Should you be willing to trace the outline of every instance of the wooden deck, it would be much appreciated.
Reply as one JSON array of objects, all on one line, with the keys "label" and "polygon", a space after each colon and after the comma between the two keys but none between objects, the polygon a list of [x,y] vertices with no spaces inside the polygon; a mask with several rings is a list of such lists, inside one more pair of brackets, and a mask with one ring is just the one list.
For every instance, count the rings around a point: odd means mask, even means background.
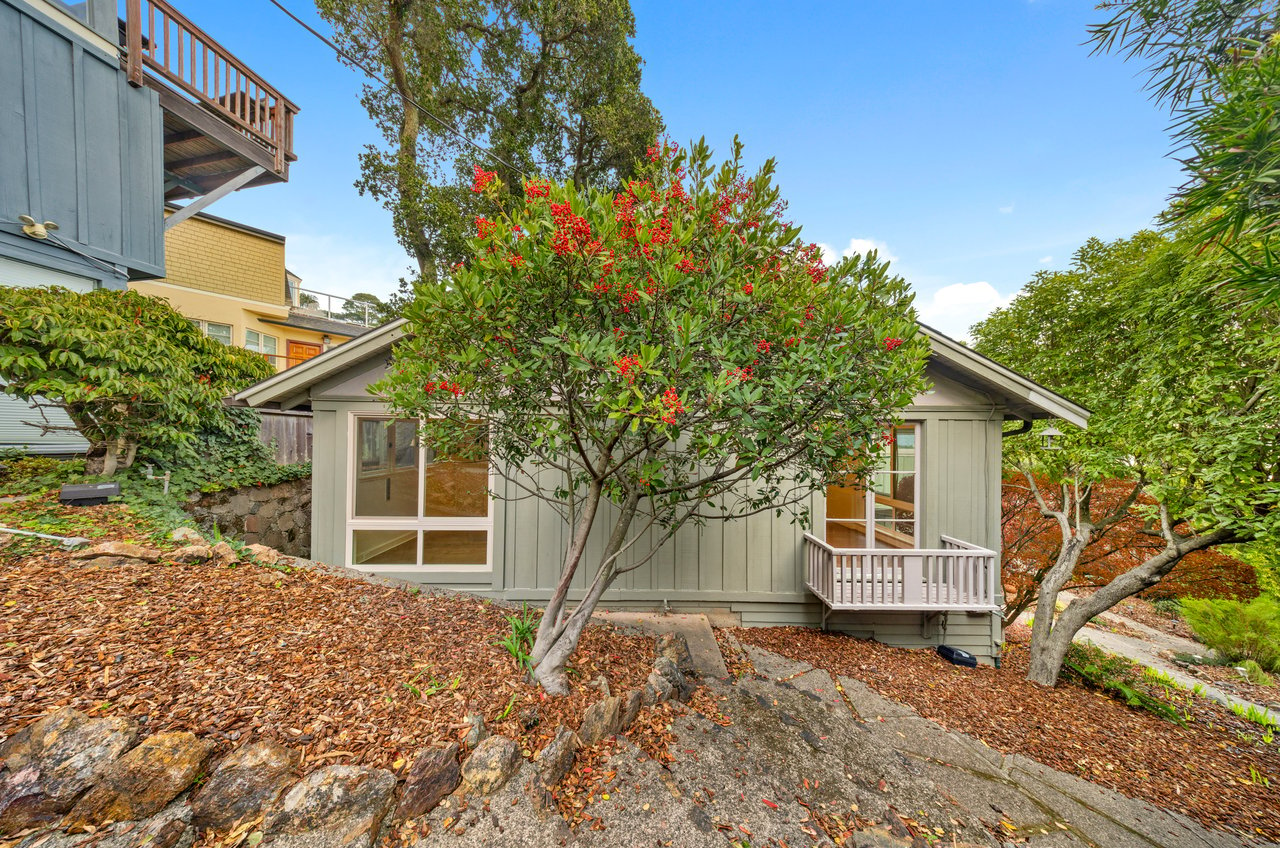
[{"label": "wooden deck", "polygon": [[122,58],[131,84],[157,90],[165,116],[164,152],[167,200],[200,196],[254,168],[264,169],[249,185],[288,181],[288,164],[296,159],[293,150],[293,124],[299,108],[206,33],[163,0],[126,0],[126,16],[121,34]]},{"label": "wooden deck", "polygon": [[947,536],[941,537],[942,547],[936,549],[836,548],[807,532],[804,537],[806,563],[806,585],[824,604],[824,622],[831,611],[914,611],[929,612],[962,611],[985,612],[998,610],[999,557],[997,553]]}]

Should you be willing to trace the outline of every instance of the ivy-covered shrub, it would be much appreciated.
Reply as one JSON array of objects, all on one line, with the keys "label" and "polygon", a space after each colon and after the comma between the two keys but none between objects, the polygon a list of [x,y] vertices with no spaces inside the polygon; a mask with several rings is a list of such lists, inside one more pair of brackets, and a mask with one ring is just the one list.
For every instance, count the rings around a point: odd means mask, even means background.
[{"label": "ivy-covered shrub", "polygon": [[262,356],[211,340],[164,300],[131,291],[99,290],[82,294],[58,287],[36,288],[0,287],[0,379],[7,394],[57,406],[65,411],[80,434],[90,442],[87,472],[108,475],[131,465],[139,451],[177,451],[189,446],[201,427],[219,427],[225,412],[223,397],[273,372]]},{"label": "ivy-covered shrub", "polygon": [[1199,640],[1230,662],[1252,660],[1268,671],[1280,671],[1280,604],[1274,598],[1264,595],[1246,603],[1231,599],[1183,599],[1181,606],[1182,614]]}]

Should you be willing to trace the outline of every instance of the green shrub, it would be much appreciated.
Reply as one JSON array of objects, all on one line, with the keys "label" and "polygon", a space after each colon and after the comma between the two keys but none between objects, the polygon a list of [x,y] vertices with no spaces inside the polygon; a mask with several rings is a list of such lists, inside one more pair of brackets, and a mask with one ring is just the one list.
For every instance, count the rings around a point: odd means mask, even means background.
[{"label": "green shrub", "polygon": [[1170,616],[1180,615],[1180,599],[1173,597],[1162,597],[1151,600],[1151,606],[1159,613]]},{"label": "green shrub", "polygon": [[1261,596],[1247,603],[1229,599],[1184,599],[1181,603],[1182,614],[1199,640],[1230,662],[1253,660],[1263,669],[1274,672],[1280,670],[1280,604],[1268,596]]},{"label": "green shrub", "polygon": [[39,494],[56,488],[64,483],[78,482],[84,473],[84,460],[62,460],[41,456],[25,456],[18,452],[7,451],[0,455],[0,496]]},{"label": "green shrub", "polygon": [[1181,714],[1171,705],[1140,688],[1144,677],[1138,666],[1126,658],[1108,653],[1094,645],[1087,643],[1072,643],[1064,659],[1063,666],[1064,676],[1117,697],[1131,707],[1145,710],[1159,717],[1178,724],[1185,724]]},{"label": "green shrub", "polygon": [[1246,659],[1240,663],[1238,667],[1245,675],[1248,681],[1256,685],[1265,686],[1270,686],[1274,685],[1274,680],[1254,659]]}]

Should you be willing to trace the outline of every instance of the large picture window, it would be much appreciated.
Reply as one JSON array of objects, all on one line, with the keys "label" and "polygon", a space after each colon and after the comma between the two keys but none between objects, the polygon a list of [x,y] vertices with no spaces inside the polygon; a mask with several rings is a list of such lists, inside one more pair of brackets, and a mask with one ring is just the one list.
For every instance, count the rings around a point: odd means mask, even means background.
[{"label": "large picture window", "polygon": [[490,471],[487,459],[465,461],[442,455],[421,444],[416,421],[372,416],[352,416],[352,459],[349,469],[349,562],[353,567],[373,570],[379,567],[456,570],[488,569],[492,520],[490,512]]},{"label": "large picture window", "polygon": [[829,486],[826,495],[826,542],[836,548],[893,548],[906,549],[918,547],[919,498],[918,451],[918,427],[910,424],[893,428],[891,445],[865,485],[852,476],[845,484]]}]

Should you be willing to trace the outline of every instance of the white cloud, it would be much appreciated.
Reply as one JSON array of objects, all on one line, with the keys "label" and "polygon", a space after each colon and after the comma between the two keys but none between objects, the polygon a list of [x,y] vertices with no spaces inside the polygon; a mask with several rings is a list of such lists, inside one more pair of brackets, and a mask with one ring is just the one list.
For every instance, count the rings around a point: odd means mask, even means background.
[{"label": "white cloud", "polygon": [[1039,264],[1047,265],[1052,263],[1053,259],[1053,255],[1046,255],[1039,260]]},{"label": "white cloud", "polygon": [[969,341],[969,328],[994,310],[1008,305],[1013,298],[1003,296],[987,281],[970,283],[956,283],[938,289],[927,296],[917,296],[916,307],[922,322],[954,338]]},{"label": "white cloud", "polygon": [[998,211],[1002,214],[1011,214],[1015,209],[1015,203],[1010,203],[1009,205],[1003,206],[998,207]]},{"label": "white cloud", "polygon": [[412,261],[395,242],[389,239],[390,244],[372,242],[352,235],[328,233],[287,233],[286,262],[288,269],[302,278],[302,288],[337,295],[347,296],[360,292],[372,293],[384,299],[398,289],[400,277],[410,275]]},{"label": "white cloud", "polygon": [[881,262],[887,260],[891,262],[897,261],[898,257],[892,253],[885,243],[877,240],[860,238],[851,238],[847,246],[838,254],[834,248],[824,243],[819,243],[824,263],[828,266],[832,265],[840,259],[849,257],[855,254],[863,255],[875,249]]}]

